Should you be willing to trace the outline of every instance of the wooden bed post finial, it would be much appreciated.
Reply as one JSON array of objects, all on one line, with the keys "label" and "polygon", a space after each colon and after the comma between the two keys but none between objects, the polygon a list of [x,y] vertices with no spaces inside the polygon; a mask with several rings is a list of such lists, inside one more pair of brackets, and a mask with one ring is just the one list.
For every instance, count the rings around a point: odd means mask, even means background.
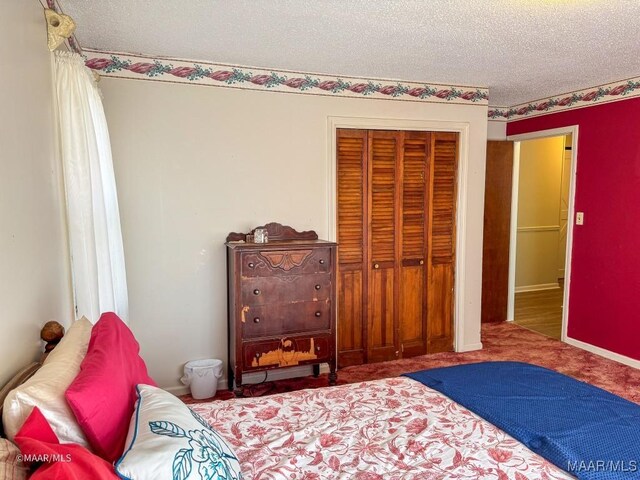
[{"label": "wooden bed post finial", "polygon": [[44,353],[46,354],[55,348],[55,347],[63,337],[65,333],[65,329],[59,322],[55,321],[50,321],[45,324],[41,330],[40,336],[43,341],[46,342]]}]

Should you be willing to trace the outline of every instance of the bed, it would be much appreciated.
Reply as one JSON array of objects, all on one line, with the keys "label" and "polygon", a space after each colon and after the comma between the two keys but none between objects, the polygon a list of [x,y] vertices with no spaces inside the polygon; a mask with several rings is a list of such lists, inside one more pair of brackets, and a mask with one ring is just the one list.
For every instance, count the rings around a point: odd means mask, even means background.
[{"label": "bed", "polygon": [[[489,380],[473,373],[461,378],[456,393],[455,384],[433,374],[429,382],[407,376],[258,397],[197,403],[186,406],[181,400],[154,385],[138,352],[139,348],[129,329],[112,313],[94,325],[77,321],[40,370],[4,402],[6,416],[20,404],[21,420],[17,423],[3,419],[10,437],[18,443],[25,458],[43,451],[53,452],[33,474],[34,479],[61,478],[130,479],[301,480],[340,479],[372,480],[427,479],[565,479],[574,477],[537,454],[504,431],[461,405],[467,402],[457,394],[468,390],[490,403],[483,385],[500,394],[500,378]],[[0,475],[5,467],[6,478],[24,479],[14,445],[5,440],[0,446],[11,451],[4,456],[0,447]],[[635,478],[631,476],[599,476],[588,473],[579,478]],[[487,415],[495,424],[502,425],[500,418]],[[48,433],[43,437],[36,432],[45,429]],[[69,473],[77,467],[82,473]]]},{"label": "bed", "polygon": [[532,452],[508,435],[441,394],[409,378],[399,377],[356,384],[287,393],[272,396],[195,404],[190,406],[232,444],[240,460],[245,478],[257,480],[274,479],[356,479],[360,480],[433,479],[455,478],[462,479],[566,479],[571,477]]}]

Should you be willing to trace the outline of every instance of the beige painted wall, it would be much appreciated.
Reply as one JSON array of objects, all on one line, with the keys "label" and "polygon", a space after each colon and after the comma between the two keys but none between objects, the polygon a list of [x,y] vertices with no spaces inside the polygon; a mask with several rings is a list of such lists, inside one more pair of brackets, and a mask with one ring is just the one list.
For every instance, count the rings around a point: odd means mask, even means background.
[{"label": "beige painted wall", "polygon": [[46,45],[46,31],[42,6],[36,1],[11,1],[3,5],[3,18],[8,19],[1,30],[0,49],[0,64],[3,68],[0,80],[0,241],[0,360],[0,385],[24,365],[38,357],[42,347],[38,332],[46,321],[55,319],[66,325],[70,322],[72,309],[67,247],[65,237],[61,183],[56,154],[52,104],[51,61]]},{"label": "beige painted wall", "polygon": [[506,140],[506,130],[507,122],[501,121],[488,121],[487,134],[487,140],[502,141]]},{"label": "beige painted wall", "polygon": [[464,304],[464,335],[460,349],[480,347],[481,252],[487,112],[487,107],[443,105],[366,99],[353,99],[276,93],[106,78],[100,81],[110,130],[123,228],[130,306],[130,325],[139,340],[151,374],[162,387],[177,387],[183,364],[190,359],[216,357],[227,361],[226,267],[224,241],[229,231],[245,231],[264,222],[277,221],[302,229],[315,229],[322,239],[329,233],[329,153],[328,116],[437,120],[470,123],[469,149],[470,153],[465,271]]},{"label": "beige painted wall", "polygon": [[560,198],[562,179],[562,169],[564,153],[564,137],[552,137],[521,142],[520,153],[518,202],[518,226],[516,260],[516,290],[523,290],[539,286],[557,284],[558,274],[558,260],[560,205]]}]

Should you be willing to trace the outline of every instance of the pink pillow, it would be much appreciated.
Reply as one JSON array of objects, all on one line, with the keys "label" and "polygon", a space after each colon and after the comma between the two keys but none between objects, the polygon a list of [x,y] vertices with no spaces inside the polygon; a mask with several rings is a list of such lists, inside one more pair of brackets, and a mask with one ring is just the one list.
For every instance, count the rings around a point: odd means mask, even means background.
[{"label": "pink pillow", "polygon": [[46,443],[59,444],[59,439],[46,419],[38,407],[34,407],[22,426],[16,435],[16,444],[17,442],[17,437],[34,439]]},{"label": "pink pillow", "polygon": [[145,363],[139,356],[139,346],[132,333],[116,314],[110,312],[103,314],[97,323],[93,327],[87,353],[80,367],[80,372],[66,391],[65,397],[78,422],[96,453],[109,462],[117,460],[123,452],[130,421],[136,401],[136,384],[156,385],[148,375]]},{"label": "pink pillow", "polygon": [[112,465],[81,446],[76,444],[60,444],[57,437],[45,418],[37,407],[35,407],[15,437],[15,441],[26,461],[30,456],[44,462],[29,479],[32,480],[82,480],[86,479],[107,480],[118,479]]}]

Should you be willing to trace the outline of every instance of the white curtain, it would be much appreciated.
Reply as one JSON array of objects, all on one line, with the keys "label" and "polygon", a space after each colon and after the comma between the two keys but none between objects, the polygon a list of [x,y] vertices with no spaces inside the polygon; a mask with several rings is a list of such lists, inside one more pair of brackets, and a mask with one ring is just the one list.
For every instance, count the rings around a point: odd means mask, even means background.
[{"label": "white curtain", "polygon": [[123,247],[115,181],[109,135],[100,94],[92,73],[84,64],[82,57],[76,53],[56,52],[55,61],[55,84],[67,207],[67,216],[76,314],[76,318],[86,317],[93,322],[97,321],[101,313],[112,310],[126,322],[128,318],[128,301]]}]

